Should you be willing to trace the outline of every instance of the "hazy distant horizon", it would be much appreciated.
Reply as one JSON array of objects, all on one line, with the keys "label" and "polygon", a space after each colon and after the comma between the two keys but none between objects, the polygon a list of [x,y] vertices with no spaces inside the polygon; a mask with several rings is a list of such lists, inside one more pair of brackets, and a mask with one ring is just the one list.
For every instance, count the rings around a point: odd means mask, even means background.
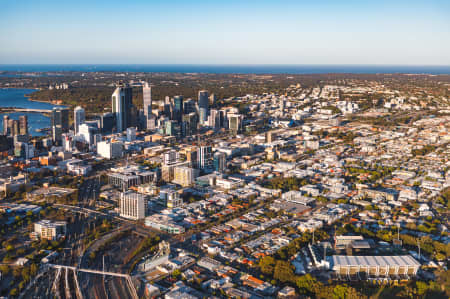
[{"label": "hazy distant horizon", "polygon": [[212,73],[271,74],[301,74],[344,73],[367,74],[385,73],[422,74],[450,74],[450,65],[380,65],[358,64],[0,64],[0,71],[19,72],[93,72],[97,71],[114,72],[132,72],[191,73]]}]

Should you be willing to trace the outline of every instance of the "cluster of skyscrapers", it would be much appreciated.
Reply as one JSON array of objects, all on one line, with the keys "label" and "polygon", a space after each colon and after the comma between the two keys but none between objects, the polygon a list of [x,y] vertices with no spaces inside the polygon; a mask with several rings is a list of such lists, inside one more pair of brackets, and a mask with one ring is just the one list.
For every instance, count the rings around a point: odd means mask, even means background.
[{"label": "cluster of skyscrapers", "polygon": [[[211,109],[211,104],[215,103],[215,96],[204,89],[198,92],[198,99],[184,99],[182,95],[167,97],[158,103],[154,110],[152,99],[152,90],[147,82],[132,85],[126,84],[118,84],[111,96],[111,112],[93,116],[87,121],[85,109],[79,106],[74,108],[73,115],[73,131],[70,125],[70,111],[68,107],[54,107],[50,113],[51,120],[50,137],[39,141],[45,148],[53,145],[62,146],[65,151],[70,151],[74,148],[80,151],[86,151],[98,149],[97,144],[103,140],[102,135],[106,134],[126,132],[126,141],[135,141],[137,130],[148,131],[166,136],[172,136],[176,138],[183,138],[197,134],[201,126],[217,131],[224,128],[236,133],[241,130],[243,117],[234,106],[221,109]],[[6,114],[3,118],[3,135],[14,137],[14,144],[19,144],[18,152],[22,153],[23,143],[28,143],[28,120],[26,115],[21,115],[17,121]],[[223,168],[223,163],[217,163],[213,165],[213,158],[209,147],[200,147],[193,158],[191,167],[201,169]],[[142,100],[143,108],[138,110],[133,103],[133,88],[138,86],[142,88]],[[104,152],[111,152],[106,157],[121,156],[111,149],[118,147],[117,153],[122,152],[117,144],[108,142]],[[33,150],[25,150],[27,154]],[[13,138],[9,138],[11,143]],[[172,177],[174,172],[170,172]]]},{"label": "cluster of skyscrapers", "polygon": [[215,102],[215,98],[214,94],[210,95],[208,91],[204,90],[198,91],[198,101],[190,99],[185,100],[181,94],[173,97],[174,98],[167,97],[162,101],[160,101],[158,109],[152,109],[152,99],[151,88],[147,82],[142,84],[143,100],[143,110],[137,110],[133,103],[133,91],[129,84],[122,84],[117,87],[112,95],[112,112],[114,119],[113,131],[118,132],[122,132],[131,127],[135,127],[139,129],[152,131],[157,130],[160,134],[178,137],[184,137],[192,135],[197,132],[199,125],[212,127],[213,129],[228,128],[237,132],[240,131],[242,124],[242,116],[235,111],[210,109],[210,104]]},{"label": "cluster of skyscrapers", "polygon": [[28,117],[25,115],[21,115],[18,120],[9,118],[9,116],[4,114],[3,119],[3,135],[10,136],[24,135],[28,135]]}]

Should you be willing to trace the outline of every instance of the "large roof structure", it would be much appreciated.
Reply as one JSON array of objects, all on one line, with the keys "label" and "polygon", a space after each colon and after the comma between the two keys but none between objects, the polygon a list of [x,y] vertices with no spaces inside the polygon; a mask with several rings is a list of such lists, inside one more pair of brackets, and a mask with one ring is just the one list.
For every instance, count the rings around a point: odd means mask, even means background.
[{"label": "large roof structure", "polygon": [[410,255],[398,256],[353,256],[334,255],[332,258],[332,267],[364,266],[373,266],[371,267],[380,266],[402,266],[419,267],[421,264]]}]

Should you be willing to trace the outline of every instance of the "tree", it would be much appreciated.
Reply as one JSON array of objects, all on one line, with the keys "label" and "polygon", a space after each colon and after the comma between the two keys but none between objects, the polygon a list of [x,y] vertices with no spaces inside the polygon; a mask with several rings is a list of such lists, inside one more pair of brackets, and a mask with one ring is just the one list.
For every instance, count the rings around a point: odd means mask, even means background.
[{"label": "tree", "polygon": [[349,297],[347,297],[348,289],[348,288],[346,284],[342,284],[344,285],[338,285],[334,288],[333,293],[333,298],[336,299],[345,299]]},{"label": "tree", "polygon": [[296,280],[296,284],[301,294],[310,295],[312,295],[316,293],[317,289],[321,288],[320,287],[321,283],[319,282],[313,277],[309,274],[308,274],[301,276]]},{"label": "tree", "polygon": [[181,273],[182,272],[178,269],[177,269],[172,272],[172,276],[173,278],[178,279],[180,277]]},{"label": "tree", "polygon": [[421,296],[425,294],[426,293],[428,289],[428,285],[424,282],[420,281],[416,281],[416,293]]},{"label": "tree", "polygon": [[14,297],[18,295],[18,291],[15,287],[13,290],[12,288],[9,294],[10,294],[10,296]]},{"label": "tree", "polygon": [[268,256],[261,258],[259,262],[259,266],[260,268],[262,273],[267,275],[271,275],[273,274],[276,262],[274,258],[270,256]]},{"label": "tree", "polygon": [[32,263],[30,267],[30,273],[33,277],[34,276],[36,275],[38,270],[38,266],[34,263]]},{"label": "tree", "polygon": [[5,276],[10,272],[10,269],[8,265],[0,265],[0,271],[4,277]]},{"label": "tree", "polygon": [[274,272],[274,278],[282,282],[285,282],[292,281],[295,277],[293,270],[293,266],[288,261],[278,260],[275,267]]}]

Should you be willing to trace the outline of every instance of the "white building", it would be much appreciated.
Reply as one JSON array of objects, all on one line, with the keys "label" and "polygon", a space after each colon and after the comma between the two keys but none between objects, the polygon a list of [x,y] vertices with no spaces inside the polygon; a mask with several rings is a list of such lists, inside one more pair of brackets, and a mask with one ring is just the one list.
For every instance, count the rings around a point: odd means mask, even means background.
[{"label": "white building", "polygon": [[145,207],[146,205],[145,200],[145,196],[141,194],[131,191],[121,192],[120,205],[119,203],[120,216],[128,219],[137,220],[145,218]]},{"label": "white building", "polygon": [[174,178],[173,182],[182,186],[185,187],[192,185],[194,182],[195,176],[195,172],[193,168],[181,166],[179,167],[175,167],[174,172]]},{"label": "white building", "polygon": [[91,165],[86,164],[84,161],[77,159],[70,159],[72,160],[68,160],[66,164],[68,174],[69,173],[75,175],[80,175],[84,176],[89,174],[92,169]]},{"label": "white building", "polygon": [[111,159],[118,158],[123,156],[123,149],[124,147],[122,142],[116,142],[104,141],[102,142],[98,142],[97,147],[97,154],[102,157],[109,159]]},{"label": "white building", "polygon": [[171,165],[175,164],[179,162],[179,154],[178,152],[174,150],[167,151],[169,152],[164,153],[163,157],[163,161],[164,165]]},{"label": "white building", "polygon": [[213,162],[212,146],[200,146],[198,150],[198,154],[199,168],[204,169],[208,168],[212,168]]},{"label": "white building", "polygon": [[183,201],[180,197],[178,192],[174,190],[161,190],[160,193],[160,199],[165,203],[168,208],[175,208],[182,207],[183,205]]},{"label": "white building", "polygon": [[74,109],[74,127],[75,133],[76,135],[79,131],[79,126],[85,122],[85,111],[82,107],[78,106]]},{"label": "white building", "polygon": [[128,143],[129,142],[131,142],[136,140],[136,128],[134,127],[130,127],[126,129],[126,134]]},{"label": "white building", "polygon": [[42,239],[55,240],[63,236],[65,236],[66,232],[66,227],[67,223],[64,221],[62,221],[40,220],[40,221],[35,223],[34,226],[34,234],[33,232],[34,237],[37,237]]},{"label": "white building", "polygon": [[86,123],[82,123],[84,124],[80,124],[78,128],[78,134],[83,140],[85,142],[90,146],[94,145],[95,141],[95,139],[94,137],[97,131],[97,128],[93,126]]},{"label": "white building", "polygon": [[154,129],[154,120],[152,112],[152,107],[151,88],[146,81],[143,86],[143,105],[144,113],[146,121],[146,128],[147,130]]}]

